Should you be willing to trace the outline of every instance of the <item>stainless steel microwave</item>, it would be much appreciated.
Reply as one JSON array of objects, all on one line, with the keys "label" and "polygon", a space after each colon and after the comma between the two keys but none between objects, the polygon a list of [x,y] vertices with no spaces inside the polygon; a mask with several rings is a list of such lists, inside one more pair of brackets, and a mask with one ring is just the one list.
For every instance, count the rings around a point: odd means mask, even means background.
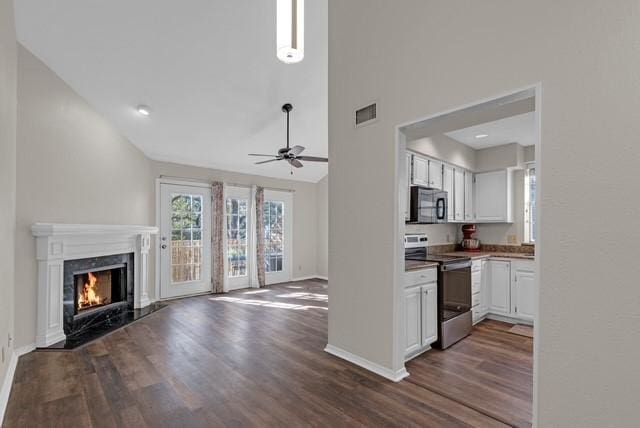
[{"label": "stainless steel microwave", "polygon": [[432,224],[447,223],[448,213],[448,195],[446,191],[418,186],[411,186],[410,191],[410,202],[409,223],[426,224]]}]

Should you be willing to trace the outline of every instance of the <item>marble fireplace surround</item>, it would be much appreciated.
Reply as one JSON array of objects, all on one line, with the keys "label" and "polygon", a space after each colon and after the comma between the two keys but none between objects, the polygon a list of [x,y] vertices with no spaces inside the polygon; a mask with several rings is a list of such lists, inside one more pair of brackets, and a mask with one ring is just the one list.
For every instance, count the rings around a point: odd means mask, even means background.
[{"label": "marble fireplace surround", "polygon": [[150,226],[98,225],[37,223],[32,226],[32,234],[36,237],[38,270],[37,319],[36,347],[47,347],[65,339],[63,310],[64,264],[65,260],[73,260],[130,253],[134,253],[134,295],[133,304],[136,309],[147,307],[151,303],[148,294],[148,255],[150,247],[151,235],[158,234],[158,228]]}]

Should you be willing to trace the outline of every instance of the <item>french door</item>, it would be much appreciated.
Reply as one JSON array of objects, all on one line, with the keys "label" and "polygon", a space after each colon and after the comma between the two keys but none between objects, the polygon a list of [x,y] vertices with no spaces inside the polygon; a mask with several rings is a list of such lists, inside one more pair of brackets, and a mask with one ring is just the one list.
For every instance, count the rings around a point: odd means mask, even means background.
[{"label": "french door", "polygon": [[228,187],[226,191],[226,256],[227,290],[233,290],[257,286],[257,263],[263,263],[265,270],[265,280],[267,284],[271,284],[285,282],[291,280],[291,227],[292,223],[291,210],[292,199],[291,193],[265,190],[263,210],[265,251],[263,260],[255,260],[255,224],[256,226],[254,199],[249,188]]},{"label": "french door", "polygon": [[233,290],[251,287],[252,253],[251,249],[252,241],[252,218],[251,214],[253,207],[250,188],[227,187],[225,198],[226,232],[226,253],[225,268],[227,276],[227,290]]},{"label": "french door", "polygon": [[286,192],[265,190],[264,195],[263,220],[264,220],[264,260],[260,261],[265,265],[265,279],[267,284],[281,283],[286,282],[291,280],[292,221],[292,193]]},{"label": "french door", "polygon": [[161,260],[160,273],[160,298],[167,299],[212,291],[211,272],[211,222],[211,189],[203,186],[193,186],[162,183],[160,187],[160,255]]}]

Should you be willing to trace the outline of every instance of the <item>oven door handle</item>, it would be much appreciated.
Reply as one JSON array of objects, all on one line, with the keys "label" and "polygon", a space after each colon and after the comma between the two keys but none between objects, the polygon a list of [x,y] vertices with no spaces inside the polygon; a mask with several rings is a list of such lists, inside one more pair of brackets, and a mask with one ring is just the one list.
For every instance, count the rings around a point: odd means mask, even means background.
[{"label": "oven door handle", "polygon": [[471,267],[471,261],[465,261],[463,262],[457,262],[446,264],[441,265],[441,270],[444,271],[448,271],[459,270],[469,268]]}]

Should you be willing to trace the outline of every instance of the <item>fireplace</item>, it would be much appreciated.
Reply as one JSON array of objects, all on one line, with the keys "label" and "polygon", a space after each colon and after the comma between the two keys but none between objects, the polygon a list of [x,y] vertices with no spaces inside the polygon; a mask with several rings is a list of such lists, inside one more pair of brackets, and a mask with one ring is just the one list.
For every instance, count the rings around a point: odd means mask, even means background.
[{"label": "fireplace", "polygon": [[98,327],[102,323],[108,322],[124,314],[133,308],[134,276],[134,253],[122,254],[83,259],[69,260],[64,262],[64,331],[67,336],[83,334],[89,329]]},{"label": "fireplace", "polygon": [[113,266],[109,266],[85,272],[74,272],[75,294],[75,315],[82,313],[88,313],[107,306],[121,302],[126,302],[126,263]]},{"label": "fireplace", "polygon": [[36,347],[51,349],[73,349],[166,306],[151,302],[149,291],[149,253],[153,235],[157,234],[159,228],[150,226],[36,223],[30,228],[36,239],[36,256],[38,264],[38,282],[36,332]]}]

